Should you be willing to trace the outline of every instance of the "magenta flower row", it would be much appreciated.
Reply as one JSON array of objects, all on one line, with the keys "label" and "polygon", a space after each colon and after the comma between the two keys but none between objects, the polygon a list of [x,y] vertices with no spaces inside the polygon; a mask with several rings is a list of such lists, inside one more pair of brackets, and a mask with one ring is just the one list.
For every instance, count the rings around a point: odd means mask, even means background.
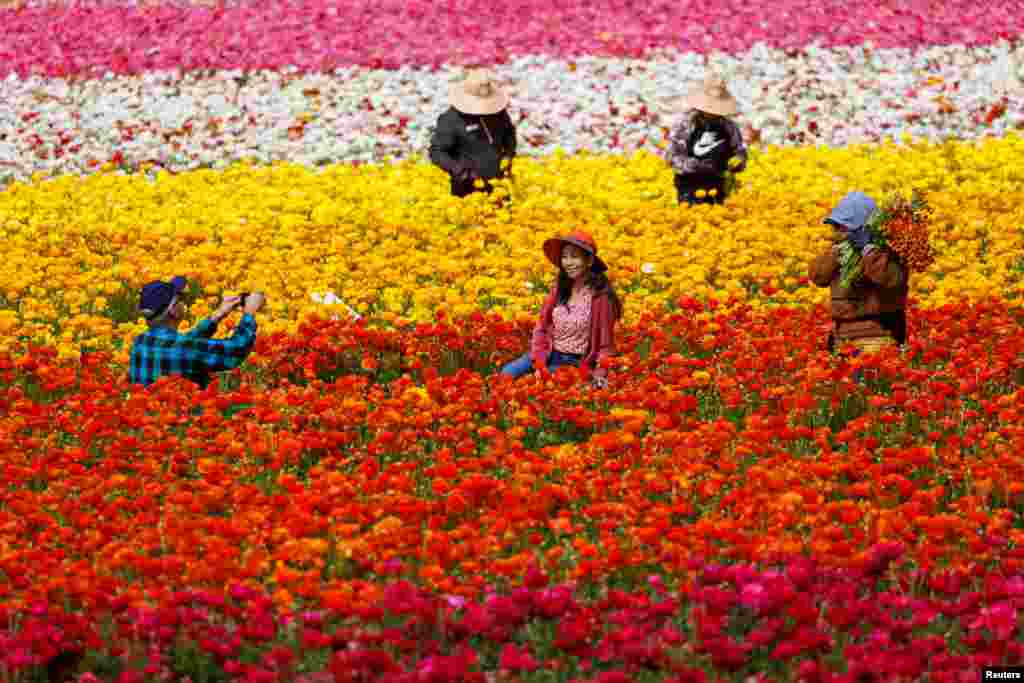
[{"label": "magenta flower row", "polygon": [[643,56],[653,49],[668,48],[700,53],[744,51],[759,43],[782,48],[871,44],[884,48],[958,44],[977,45],[1018,38],[1024,26],[1024,1],[998,0],[982,3],[959,0],[865,0],[721,0],[713,3],[690,0],[650,0],[642,3],[617,0],[511,0],[499,3],[488,0],[397,0],[338,2],[331,0],[265,1],[258,2],[183,4],[66,3],[0,10],[0,77],[9,73],[46,75],[124,73],[172,69],[277,69],[292,65],[303,71],[326,71],[350,65],[390,68],[466,63],[500,63],[513,56],[540,55],[567,57],[582,55]]}]

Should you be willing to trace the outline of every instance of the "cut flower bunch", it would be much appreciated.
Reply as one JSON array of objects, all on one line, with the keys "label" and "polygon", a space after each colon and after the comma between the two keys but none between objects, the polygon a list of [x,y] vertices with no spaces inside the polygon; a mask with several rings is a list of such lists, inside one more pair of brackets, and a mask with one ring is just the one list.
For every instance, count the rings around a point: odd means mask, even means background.
[{"label": "cut flower bunch", "polygon": [[[933,210],[924,197],[915,190],[909,199],[898,194],[887,199],[874,214],[866,226],[870,239],[869,244],[871,248],[889,249],[910,272],[924,273],[936,261],[936,254],[931,242],[930,232]],[[857,253],[848,241],[843,241],[838,244],[840,266],[840,283],[846,290],[854,285],[861,276],[863,265],[861,255]]]}]

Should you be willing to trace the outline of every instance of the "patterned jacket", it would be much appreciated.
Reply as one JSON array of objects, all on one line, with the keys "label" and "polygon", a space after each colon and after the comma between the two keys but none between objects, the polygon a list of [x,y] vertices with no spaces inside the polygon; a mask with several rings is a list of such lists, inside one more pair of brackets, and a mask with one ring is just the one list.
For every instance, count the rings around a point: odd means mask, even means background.
[{"label": "patterned jacket", "polygon": [[[601,361],[615,354],[614,330],[617,320],[616,313],[606,290],[602,292],[595,292],[591,301],[590,328],[588,348],[580,365],[590,371],[592,377],[603,377],[607,374],[605,369],[600,367]],[[551,290],[542,308],[532,336],[531,347],[531,356],[535,365],[544,363],[553,349],[552,327],[554,310],[558,302],[558,289],[556,284]]]},{"label": "patterned jacket", "polygon": [[707,142],[711,147],[705,151],[701,147],[703,139],[694,140],[694,135],[699,129],[698,112],[694,110],[688,113],[672,132],[670,138],[667,159],[676,173],[682,175],[690,175],[721,176],[728,168],[726,164],[731,157],[738,157],[741,163],[733,171],[740,172],[746,167],[748,155],[739,127],[730,119],[722,117],[709,127],[725,129],[725,140],[719,140],[713,131],[704,134],[710,137]]}]

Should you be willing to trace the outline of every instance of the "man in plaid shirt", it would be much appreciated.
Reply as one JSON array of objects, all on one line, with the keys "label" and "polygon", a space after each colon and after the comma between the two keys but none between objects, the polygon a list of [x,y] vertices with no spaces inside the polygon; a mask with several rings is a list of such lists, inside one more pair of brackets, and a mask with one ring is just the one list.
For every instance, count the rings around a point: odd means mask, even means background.
[{"label": "man in plaid shirt", "polygon": [[[201,321],[189,332],[182,334],[176,331],[184,317],[186,308],[180,297],[186,285],[184,277],[175,277],[169,282],[152,282],[143,288],[140,299],[140,311],[149,324],[150,330],[133,341],[130,366],[130,382],[148,386],[164,375],[182,375],[204,388],[208,387],[211,373],[233,369],[241,365],[250,352],[255,342],[257,327],[254,315],[264,304],[264,296],[260,293],[249,294],[243,302],[241,297],[225,297],[220,307],[208,318]],[[244,306],[244,314],[231,337],[224,339],[213,339],[218,324],[240,304]]]}]

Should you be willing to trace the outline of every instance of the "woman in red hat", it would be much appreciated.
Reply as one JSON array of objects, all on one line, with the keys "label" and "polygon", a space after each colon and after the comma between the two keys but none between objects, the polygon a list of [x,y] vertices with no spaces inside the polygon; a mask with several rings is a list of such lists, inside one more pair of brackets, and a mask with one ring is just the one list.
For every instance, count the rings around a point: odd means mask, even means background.
[{"label": "woman in red hat", "polygon": [[607,371],[600,365],[602,360],[614,353],[614,327],[622,315],[622,305],[607,277],[607,265],[598,257],[596,242],[588,233],[577,231],[570,235],[547,240],[543,247],[545,255],[560,271],[542,308],[533,335],[530,351],[504,367],[501,373],[518,378],[535,370],[553,371],[559,367],[570,365],[587,369],[596,387],[607,387]]}]

